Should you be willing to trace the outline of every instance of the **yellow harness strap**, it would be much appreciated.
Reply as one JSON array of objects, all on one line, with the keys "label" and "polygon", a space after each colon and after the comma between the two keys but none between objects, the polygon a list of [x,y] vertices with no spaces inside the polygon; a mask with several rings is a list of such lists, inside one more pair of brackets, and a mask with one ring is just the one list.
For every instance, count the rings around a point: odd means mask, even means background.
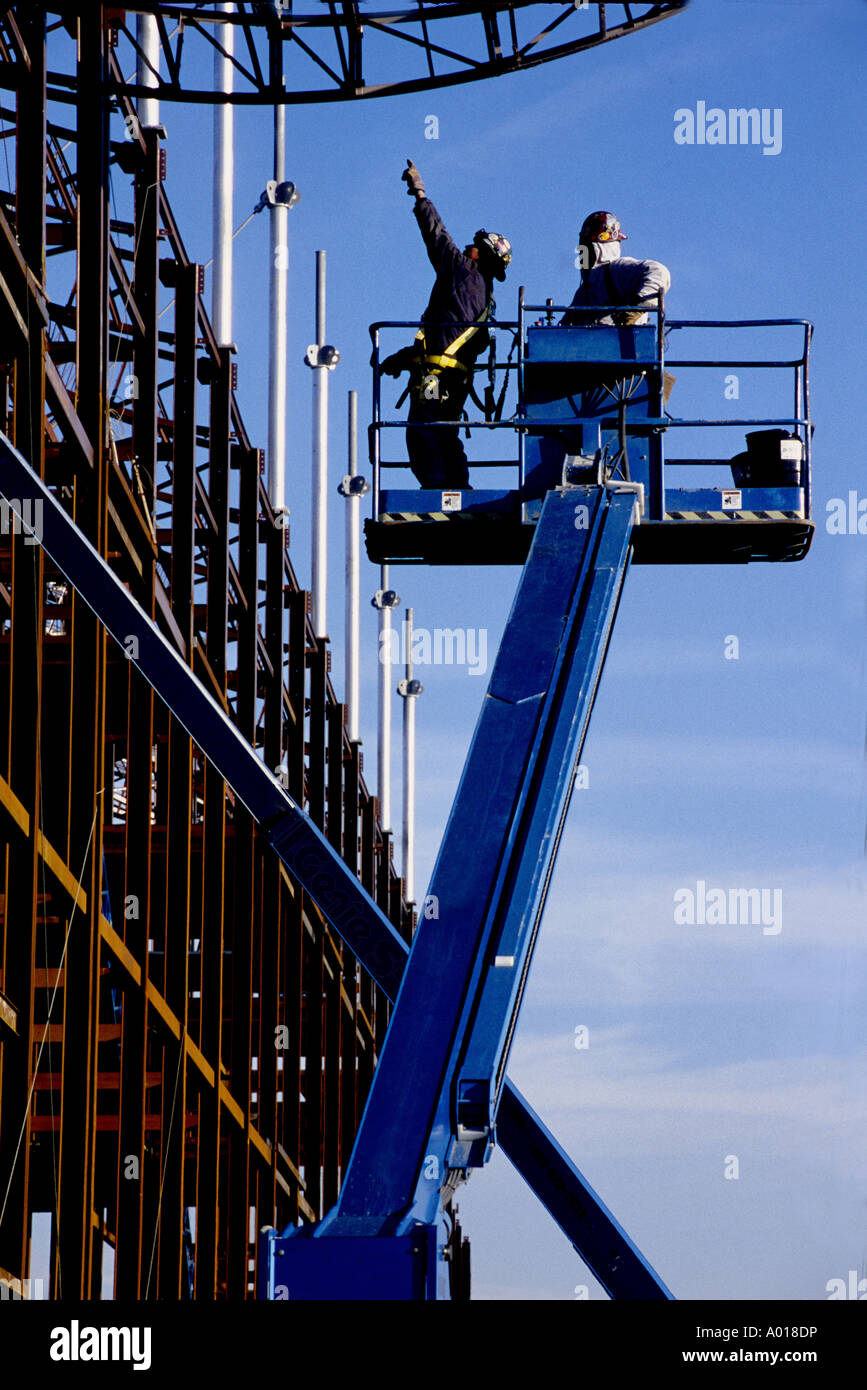
[{"label": "yellow harness strap", "polygon": [[[477,322],[467,327],[449,346],[443,354],[424,354],[422,360],[425,365],[437,368],[456,368],[466,373],[469,369],[467,365],[459,361],[455,355],[470,339],[479,329],[490,315],[491,307],[489,303]],[[426,346],[424,326],[416,333],[416,342],[420,342],[422,349]]]}]

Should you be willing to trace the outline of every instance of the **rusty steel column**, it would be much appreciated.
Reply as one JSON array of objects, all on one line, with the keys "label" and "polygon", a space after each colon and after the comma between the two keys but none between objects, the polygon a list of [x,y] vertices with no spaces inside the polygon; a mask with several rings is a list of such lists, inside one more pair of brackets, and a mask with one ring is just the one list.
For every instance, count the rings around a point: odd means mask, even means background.
[{"label": "rusty steel column", "polygon": [[[6,1032],[0,1058],[0,1269],[19,1279],[29,1274],[31,1130],[31,1094],[34,1052],[45,1030],[36,1020],[35,978],[40,919],[38,842],[41,770],[43,557],[32,536],[12,535],[9,727],[6,757],[9,790],[28,811],[26,832],[10,838],[6,857],[4,946],[2,958],[4,996],[15,1013],[14,1036]],[[20,75],[17,96],[17,189],[15,217],[20,254],[41,283],[45,241],[45,16],[38,11],[20,25],[29,66]],[[3,319],[3,334],[10,346],[15,332],[13,387],[15,443],[44,477],[44,320],[33,304],[33,293],[21,275],[18,323],[26,326],[26,335]],[[15,251],[12,234],[3,221],[4,265]]]},{"label": "rusty steel column", "polygon": [[[146,1147],[147,1078],[149,1057],[146,998],[150,968],[149,942],[152,906],[152,807],[155,729],[153,692],[130,666],[127,699],[127,789],[123,892],[124,919],[121,934],[139,970],[137,987],[124,989],[120,1064],[116,1216],[115,1297],[138,1300],[143,1293],[142,1268],[144,1253],[144,1192],[147,1168]],[[142,328],[133,326],[132,471],[136,495],[150,530],[154,528],[156,497],[158,395],[157,388],[159,310],[158,243],[160,186],[160,144],[158,131],[148,128],[141,131],[135,171],[135,270],[133,290]],[[150,555],[142,566],[139,600],[151,618],[156,616],[154,563]]]},{"label": "rusty steel column", "polygon": [[[60,1125],[58,1246],[54,1271],[58,1296],[92,1298],[100,1276],[100,1261],[94,1258],[95,1176],[95,1121],[99,1027],[99,924],[102,883],[102,846],[105,805],[104,719],[105,713],[105,633],[81,598],[73,595],[71,624],[70,777],[68,861],[84,892],[72,919],[65,962],[63,1060]],[[100,553],[105,554],[108,361],[108,249],[109,239],[107,82],[109,41],[102,4],[96,4],[78,18],[77,121],[78,237],[76,303],[76,395],[79,420],[92,446],[93,466],[87,474],[80,469],[75,481],[74,519]]]}]

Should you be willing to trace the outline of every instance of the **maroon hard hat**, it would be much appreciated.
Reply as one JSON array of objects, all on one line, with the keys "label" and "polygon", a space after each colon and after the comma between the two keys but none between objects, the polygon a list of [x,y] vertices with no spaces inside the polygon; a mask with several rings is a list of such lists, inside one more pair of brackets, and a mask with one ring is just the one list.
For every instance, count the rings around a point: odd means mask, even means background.
[{"label": "maroon hard hat", "polygon": [[607,211],[597,211],[592,213],[585,219],[580,232],[580,242],[600,242],[621,241],[627,239],[621,231],[620,223],[615,215]]}]

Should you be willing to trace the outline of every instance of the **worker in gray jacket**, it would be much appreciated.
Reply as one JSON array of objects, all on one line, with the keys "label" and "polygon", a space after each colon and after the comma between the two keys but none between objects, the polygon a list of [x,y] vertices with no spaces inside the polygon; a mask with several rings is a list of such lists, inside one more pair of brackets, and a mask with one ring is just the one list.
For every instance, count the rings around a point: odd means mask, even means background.
[{"label": "worker in gray jacket", "polygon": [[589,306],[620,304],[633,306],[646,302],[649,307],[656,307],[659,293],[666,294],[670,287],[670,273],[662,263],[652,260],[641,260],[620,256],[620,242],[626,239],[620,228],[619,220],[609,211],[597,211],[588,216],[581,227],[579,245],[582,279],[569,309],[561,321],[562,325],[619,324],[648,323],[648,314],[637,310],[601,315],[590,310]]}]

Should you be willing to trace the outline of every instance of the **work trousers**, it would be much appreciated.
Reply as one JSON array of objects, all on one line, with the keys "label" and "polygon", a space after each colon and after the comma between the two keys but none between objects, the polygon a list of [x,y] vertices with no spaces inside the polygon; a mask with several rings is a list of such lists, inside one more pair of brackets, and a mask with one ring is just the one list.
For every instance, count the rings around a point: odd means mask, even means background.
[{"label": "work trousers", "polygon": [[[411,388],[406,434],[407,450],[411,468],[422,488],[459,490],[467,487],[469,479],[467,459],[459,433],[459,425],[469,387],[468,375],[456,370],[444,369],[436,379],[439,394],[432,398],[421,394],[418,382],[414,379]],[[455,421],[454,426],[424,428],[441,421]]]}]

